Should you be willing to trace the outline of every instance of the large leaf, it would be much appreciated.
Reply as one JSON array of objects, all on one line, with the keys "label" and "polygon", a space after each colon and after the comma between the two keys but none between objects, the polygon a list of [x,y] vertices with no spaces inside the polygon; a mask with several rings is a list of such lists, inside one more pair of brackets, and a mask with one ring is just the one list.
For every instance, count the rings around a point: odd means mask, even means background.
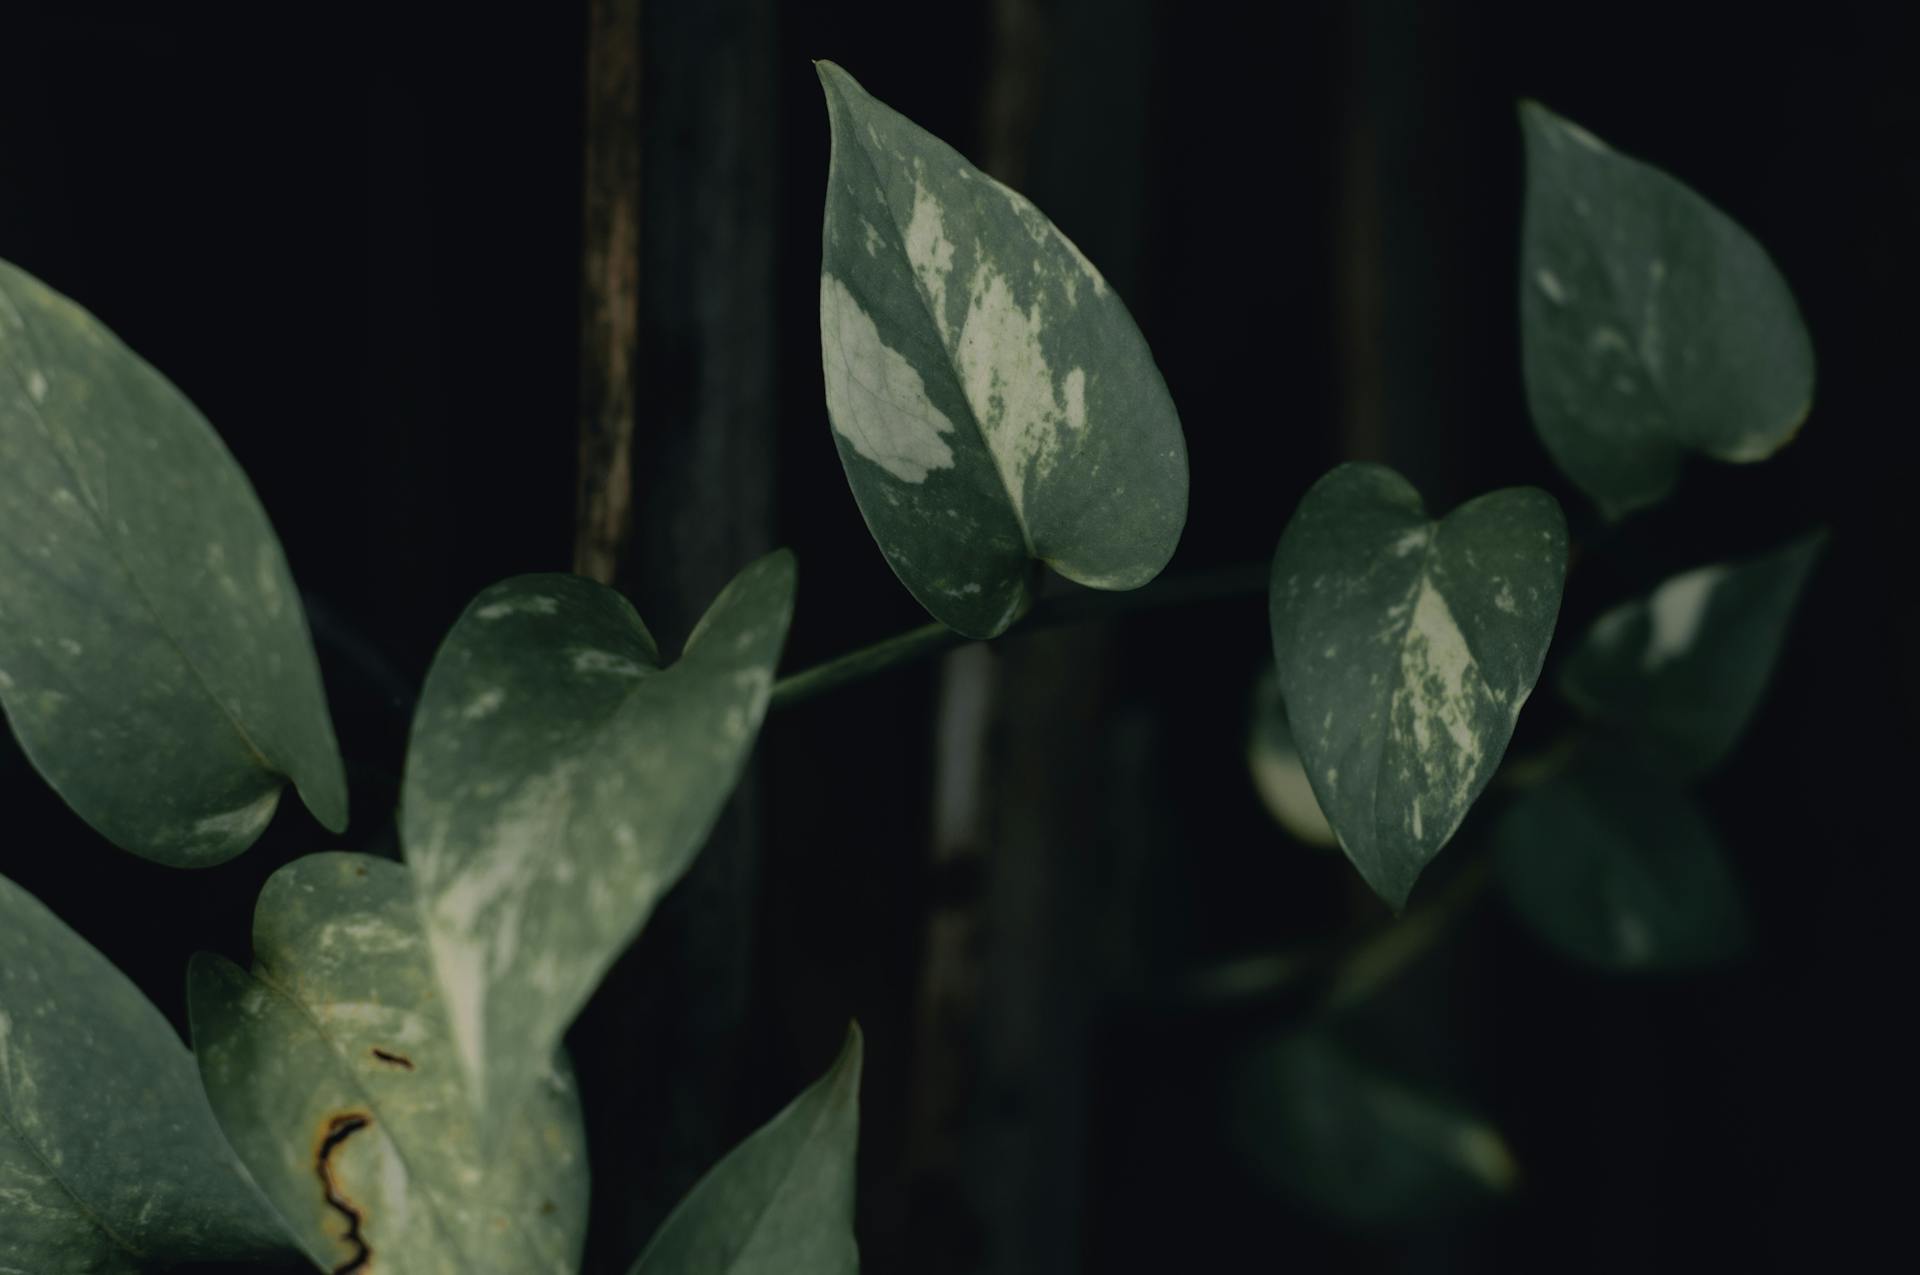
[{"label": "large leaf", "polygon": [[633,1269],[632,1275],[856,1275],[859,1260],[853,1225],[863,1038],[855,1025],[834,1067],[773,1119],[726,1156],[693,1189],[668,1218]]},{"label": "large leaf", "polygon": [[28,758],[75,811],[117,845],[164,864],[196,867],[223,861],[249,847],[270,819],[288,776],[322,824],[339,832],[348,818],[345,781],[299,596],[277,539],[248,482],[208,423],[184,396],[86,311],[9,264],[0,261],[0,654],[0,702]]},{"label": "large leaf", "polygon": [[1714,767],[1733,749],[1757,710],[1780,654],[1798,597],[1826,539],[1818,532],[1747,564],[1703,566],[1668,579],[1645,598],[1623,604],[1599,617],[1567,663],[1560,679],[1563,692],[1584,715],[1617,731],[1654,764],[1683,775],[1697,775]]},{"label": "large leaf", "polygon": [[1177,415],[1145,342],[1121,301],[1090,262],[1027,200],[970,165],[956,151],[871,97],[839,66],[821,62],[833,138],[823,240],[821,336],[828,410],[848,478],[869,527],[899,578],[935,617],[970,637],[992,637],[1017,619],[1030,601],[1034,558],[1081,584],[1104,589],[1133,589],[1152,579],[1169,559],[1186,521],[1187,459]]},{"label": "large leaf", "polygon": [[402,829],[461,1053],[477,1099],[489,1110],[511,1103],[546,1061],[612,961],[632,941],[656,903],[688,868],[744,768],[764,713],[793,605],[794,566],[784,550],[747,567],[720,595],[694,632],[680,661],[663,670],[652,638],[625,599],[592,581],[570,576],[522,576],[483,590],[455,625],[429,672],[414,723],[403,793]]},{"label": "large leaf", "polygon": [[1283,1190],[1341,1223],[1363,1227],[1425,1220],[1461,1210],[1513,1189],[1519,1173],[1504,1139],[1495,1128],[1452,1101],[1372,1067],[1327,1032],[1317,1030],[1260,1043],[1236,1062],[1229,1091],[1230,1118],[1241,1146],[1256,1168]]},{"label": "large leaf", "polygon": [[1530,102],[1520,110],[1528,160],[1520,287],[1522,347],[1527,397],[1536,428],[1560,467],[1613,519],[1660,500],[1672,489],[1687,451],[1734,463],[1764,460],[1792,438],[1810,409],[1815,375],[1811,343],[1787,285],[1761,246],[1727,216],[1666,173],[1614,151],[1579,127]]},{"label": "large leaf", "polygon": [[289,1247],[285,1234],[222,1138],[202,1092],[192,1058],[164,1018],[116,968],[24,890],[0,877],[0,1271],[50,1275],[132,1271],[174,1262],[262,1257]]},{"label": "large leaf", "polygon": [[1539,676],[1558,610],[1568,553],[1564,520],[1553,498],[1533,488],[1505,489],[1471,500],[1437,523],[1429,519],[1418,494],[1401,476],[1379,465],[1350,464],[1331,470],[1305,496],[1280,541],[1272,570],[1271,619],[1280,686],[1312,787],[1349,858],[1374,890],[1396,909],[1402,907],[1421,870],[1447,842],[1501,761],[1519,712]]},{"label": "large leaf", "polygon": [[584,1136],[576,1094],[563,1055],[554,1055],[523,1103],[495,1109],[478,1117],[466,1088],[407,871],[398,863],[362,855],[329,853],[299,859],[270,877],[255,912],[253,973],[206,953],[191,966],[190,1007],[195,1044],[208,1096],[228,1138],[311,1259],[324,1271],[375,1270],[421,1275],[571,1275],[578,1267],[588,1202]]},{"label": "large leaf", "polygon": [[1522,920],[1546,943],[1583,963],[1610,970],[1680,969],[1707,965],[1733,956],[1744,946],[1749,929],[1743,899],[1710,823],[1692,800],[1662,774],[1603,757],[1588,757],[1566,772],[1518,798],[1495,826],[1499,875],[1507,897]]}]

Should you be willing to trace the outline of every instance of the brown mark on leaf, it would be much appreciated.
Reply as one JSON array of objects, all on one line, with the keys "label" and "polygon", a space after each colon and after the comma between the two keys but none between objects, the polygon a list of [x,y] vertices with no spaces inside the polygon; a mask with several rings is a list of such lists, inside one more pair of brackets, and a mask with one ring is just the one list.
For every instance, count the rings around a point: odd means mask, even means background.
[{"label": "brown mark on leaf", "polygon": [[327,1206],[342,1215],[348,1223],[343,1238],[355,1251],[346,1262],[333,1268],[330,1275],[366,1275],[371,1272],[372,1251],[360,1231],[365,1216],[339,1189],[334,1180],[330,1160],[335,1151],[353,1135],[373,1123],[371,1116],[365,1112],[349,1111],[333,1116],[322,1129],[316,1152],[316,1166]]},{"label": "brown mark on leaf", "polygon": [[406,1056],[375,1047],[371,1050],[372,1056],[382,1062],[409,1071],[415,1070],[415,1064]]}]

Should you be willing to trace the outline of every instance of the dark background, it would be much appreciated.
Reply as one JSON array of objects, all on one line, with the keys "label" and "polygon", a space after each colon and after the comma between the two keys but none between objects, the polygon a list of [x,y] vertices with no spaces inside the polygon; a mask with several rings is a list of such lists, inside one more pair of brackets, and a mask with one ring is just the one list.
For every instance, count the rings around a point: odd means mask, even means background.
[{"label": "dark background", "polygon": [[[1223,1083],[1244,1046],[1298,1021],[1284,994],[1199,1005],[1167,991],[1221,963],[1361,931],[1384,916],[1342,861],[1294,846],[1258,807],[1242,759],[1248,689],[1268,649],[1264,601],[1252,595],[1006,643],[945,670],[932,663],[770,718],[752,779],[708,851],[576,1028],[597,1178],[590,1270],[621,1271],[690,1179],[824,1067],[850,1014],[868,1028],[860,1229],[868,1270],[942,1273],[1246,1269],[1370,1271],[1842,1268],[1901,1234],[1910,1054],[1894,1029],[1910,1008],[1907,902],[1915,764],[1914,417],[1915,46],[1890,5],[1746,6],[1359,3],[1350,7],[1060,0],[934,4],[644,0],[636,546],[622,579],[669,648],[724,579],[764,547],[793,545],[802,565],[793,668],[923,621],[870,542],[830,447],[818,369],[817,278],[827,127],[809,58],[834,58],[877,95],[1025,190],[1101,265],[1146,332],[1183,417],[1192,459],[1192,517],[1170,575],[1265,561],[1304,488],[1343,456],[1395,464],[1441,509],[1501,484],[1537,482],[1561,497],[1582,547],[1560,634],[1685,565],[1761,552],[1817,524],[1834,531],[1754,733],[1704,792],[1750,896],[1757,941],[1735,966],[1689,977],[1604,979],[1547,954],[1489,900],[1382,996],[1399,1067],[1458,1094],[1504,1130],[1524,1173],[1513,1198],[1440,1223],[1342,1230],[1287,1200],[1244,1154]],[[582,6],[258,6],[237,17],[80,3],[9,6],[0,17],[0,253],[91,308],[205,410],[254,481],[304,588],[354,790],[349,847],[387,852],[410,704],[441,634],[485,583],[572,563],[580,387],[587,12]],[[1518,97],[1532,96],[1689,182],[1767,244],[1797,292],[1821,362],[1817,405],[1799,441],[1766,466],[1693,465],[1671,504],[1606,534],[1530,433],[1517,369]],[[244,959],[251,898],[275,866],[334,842],[291,800],[250,854],[194,875],[148,866],[97,839],[0,741],[5,870],[104,951],[181,1023],[185,958],[204,946]],[[1551,738],[1562,709],[1545,693],[1530,705],[1516,748]],[[1434,869],[1473,853],[1478,816]],[[978,775],[951,773],[970,737]]]}]

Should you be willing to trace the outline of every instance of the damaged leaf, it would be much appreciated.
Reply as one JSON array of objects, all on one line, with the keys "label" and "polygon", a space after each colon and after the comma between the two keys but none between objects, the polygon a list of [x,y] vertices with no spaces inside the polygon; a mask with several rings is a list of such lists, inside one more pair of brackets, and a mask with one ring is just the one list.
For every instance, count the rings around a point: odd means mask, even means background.
[{"label": "damaged leaf", "polygon": [[210,1111],[191,1057],[163,1016],[113,965],[20,887],[0,877],[0,1271],[53,1275],[135,1271],[179,1262],[263,1259],[290,1248],[285,1232],[227,1147]]},{"label": "damaged leaf", "polygon": [[830,1071],[718,1163],[673,1211],[635,1266],[630,1275],[856,1275],[860,1262],[853,1228],[863,1040],[856,1024]]},{"label": "damaged leaf", "polygon": [[309,1257],[325,1272],[389,1271],[420,1275],[572,1275],[578,1268],[586,1221],[587,1165],[578,1097],[563,1053],[552,1053],[519,1104],[477,1114],[466,1085],[407,871],[398,863],[363,855],[327,852],[302,858],[275,873],[263,890],[255,913],[253,970],[203,952],[191,966],[189,990],[194,1041],[207,1094],[226,1136]]},{"label": "damaged leaf", "polygon": [[1098,270],[1032,203],[971,165],[950,147],[866,93],[844,69],[820,62],[833,138],[821,255],[821,341],[828,413],[846,474],[866,521],[897,577],[938,620],[971,637],[993,637],[1017,620],[1031,602],[1035,560],[1093,589],[1133,590],[1154,578],[1170,558],[1185,523],[1188,481],[1185,443],[1175,408],[1138,327]]},{"label": "damaged leaf", "polygon": [[118,846],[165,865],[195,867],[219,863],[247,849],[269,822],[289,777],[319,821],[337,833],[347,824],[345,779],[301,602],[278,540],[244,474],[203,416],[180,392],[85,310],[9,264],[0,261],[0,568],[0,703],[29,760],[75,812]]},{"label": "damaged leaf", "polygon": [[621,595],[583,578],[557,575],[516,577],[481,592],[456,624],[433,662],[414,721],[403,792],[402,828],[456,1041],[477,1102],[490,1111],[513,1102],[545,1063],[615,957],[631,943],[656,904],[690,865],[745,767],[766,707],[793,606],[794,562],[783,550],[742,570],[701,619],[678,662],[664,668],[652,637]]}]

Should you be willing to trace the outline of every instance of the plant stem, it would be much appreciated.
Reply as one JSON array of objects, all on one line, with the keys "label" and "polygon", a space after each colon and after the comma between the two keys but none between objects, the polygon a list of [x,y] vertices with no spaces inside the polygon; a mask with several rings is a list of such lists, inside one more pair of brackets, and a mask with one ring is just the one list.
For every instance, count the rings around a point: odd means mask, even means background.
[{"label": "plant stem", "polygon": [[[1198,573],[1182,578],[1160,581],[1131,592],[1107,593],[1085,590],[1041,600],[1005,636],[1015,636],[1045,629],[1099,621],[1137,611],[1265,593],[1269,573],[1263,565],[1248,565]],[[935,621],[780,678],[773,687],[771,704],[776,708],[794,705],[836,688],[921,659],[952,650],[973,640]]]}]

